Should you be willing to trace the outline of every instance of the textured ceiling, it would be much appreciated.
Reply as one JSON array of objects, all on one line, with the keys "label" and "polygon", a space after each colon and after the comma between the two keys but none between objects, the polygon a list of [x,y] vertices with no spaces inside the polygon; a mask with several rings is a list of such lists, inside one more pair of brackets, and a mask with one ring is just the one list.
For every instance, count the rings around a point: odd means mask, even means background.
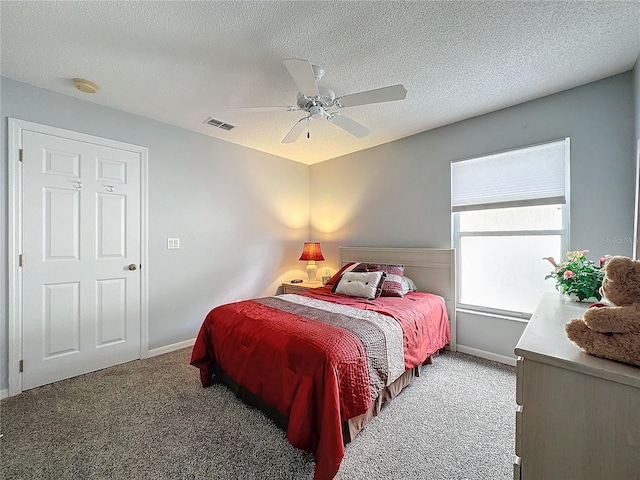
[{"label": "textured ceiling", "polygon": [[[312,164],[550,94],[632,69],[640,51],[640,2],[604,1],[527,2],[521,1],[431,1],[397,2],[349,1],[133,2],[129,1],[55,2],[1,1],[0,5],[1,27],[1,73],[5,77],[170,124],[303,163]],[[319,85],[332,89],[338,96],[400,83],[408,89],[407,100],[341,109],[342,113],[368,127],[373,132],[361,140],[322,119],[310,123],[310,140],[304,134],[293,145],[280,142],[304,112],[250,113],[227,111],[226,107],[295,105],[297,88],[281,61],[288,58],[303,58],[323,67],[326,72]],[[99,92],[91,96],[77,91],[71,81],[78,76],[98,83]],[[237,126],[228,132],[202,124],[210,116]]]}]

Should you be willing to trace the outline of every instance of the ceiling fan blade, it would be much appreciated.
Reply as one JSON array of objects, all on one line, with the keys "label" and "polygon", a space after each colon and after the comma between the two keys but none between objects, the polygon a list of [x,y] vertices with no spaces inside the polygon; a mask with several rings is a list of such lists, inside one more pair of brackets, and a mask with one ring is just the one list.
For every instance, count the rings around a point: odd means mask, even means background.
[{"label": "ceiling fan blade", "polygon": [[402,100],[406,98],[407,91],[402,84],[356,93],[340,97],[335,100],[335,104],[341,107],[348,107],[376,103],[380,103],[390,101]]},{"label": "ceiling fan blade", "polygon": [[266,106],[264,107],[229,107],[224,110],[228,111],[232,111],[253,113],[268,112],[294,111],[299,110],[299,107],[289,106]]},{"label": "ceiling fan blade", "polygon": [[283,62],[300,91],[304,95],[308,97],[314,97],[319,96],[319,91],[313,68],[311,63],[305,60],[295,59],[286,59]]},{"label": "ceiling fan blade", "polygon": [[363,138],[372,132],[366,127],[355,121],[350,118],[340,114],[335,114],[327,117],[328,120],[349,133],[359,138]]},{"label": "ceiling fan blade", "polygon": [[292,143],[296,141],[300,135],[307,127],[307,123],[310,119],[308,117],[304,117],[297,122],[289,132],[283,139],[281,143]]}]

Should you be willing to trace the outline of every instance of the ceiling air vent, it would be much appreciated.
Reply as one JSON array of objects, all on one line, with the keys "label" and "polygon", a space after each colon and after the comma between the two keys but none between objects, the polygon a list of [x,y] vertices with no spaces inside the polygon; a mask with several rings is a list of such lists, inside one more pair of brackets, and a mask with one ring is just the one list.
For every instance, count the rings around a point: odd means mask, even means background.
[{"label": "ceiling air vent", "polygon": [[210,117],[204,121],[204,123],[215,127],[223,129],[228,131],[233,129],[235,126],[213,118]]}]

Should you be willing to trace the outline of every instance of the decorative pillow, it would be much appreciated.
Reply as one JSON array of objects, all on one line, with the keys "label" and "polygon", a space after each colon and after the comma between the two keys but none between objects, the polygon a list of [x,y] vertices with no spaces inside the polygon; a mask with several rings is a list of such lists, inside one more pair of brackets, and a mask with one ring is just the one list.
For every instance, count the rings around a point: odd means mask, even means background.
[{"label": "decorative pillow", "polygon": [[402,282],[402,278],[404,270],[404,265],[392,265],[368,263],[361,263],[351,270],[354,272],[363,272],[382,271],[386,273],[386,278],[382,287],[382,292],[381,296],[399,297],[403,297]]},{"label": "decorative pillow", "polygon": [[402,291],[403,295],[404,295],[409,292],[413,292],[418,291],[416,286],[414,282],[410,278],[403,276],[402,279]]},{"label": "decorative pillow", "polygon": [[355,262],[350,262],[346,264],[337,272],[337,273],[332,276],[330,280],[325,284],[327,285],[335,285],[340,279],[343,273],[353,270],[359,263]]},{"label": "decorative pillow", "polygon": [[333,287],[332,292],[355,297],[360,297],[368,299],[374,299],[380,296],[382,287],[386,274],[380,270],[373,272],[345,272],[340,279],[337,284]]}]

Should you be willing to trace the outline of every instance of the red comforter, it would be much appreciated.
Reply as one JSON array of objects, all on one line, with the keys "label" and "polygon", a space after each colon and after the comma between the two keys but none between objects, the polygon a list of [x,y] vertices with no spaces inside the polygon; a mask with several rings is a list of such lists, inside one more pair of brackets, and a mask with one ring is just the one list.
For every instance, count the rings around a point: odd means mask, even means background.
[{"label": "red comforter", "polygon": [[[202,386],[212,385],[213,364],[217,363],[232,379],[288,417],[287,439],[294,446],[314,453],[316,464],[314,480],[332,479],[338,471],[344,452],[342,422],[364,413],[372,405],[371,388],[365,349],[356,335],[341,327],[273,308],[255,299],[218,306],[208,314],[201,328],[192,353],[191,364],[199,368]],[[306,297],[377,312],[395,318],[402,329],[405,369],[414,368],[450,341],[449,326],[444,302],[438,297],[430,294],[413,292],[403,298],[389,297],[368,300],[332,294],[329,287],[320,287],[300,294]]]}]

